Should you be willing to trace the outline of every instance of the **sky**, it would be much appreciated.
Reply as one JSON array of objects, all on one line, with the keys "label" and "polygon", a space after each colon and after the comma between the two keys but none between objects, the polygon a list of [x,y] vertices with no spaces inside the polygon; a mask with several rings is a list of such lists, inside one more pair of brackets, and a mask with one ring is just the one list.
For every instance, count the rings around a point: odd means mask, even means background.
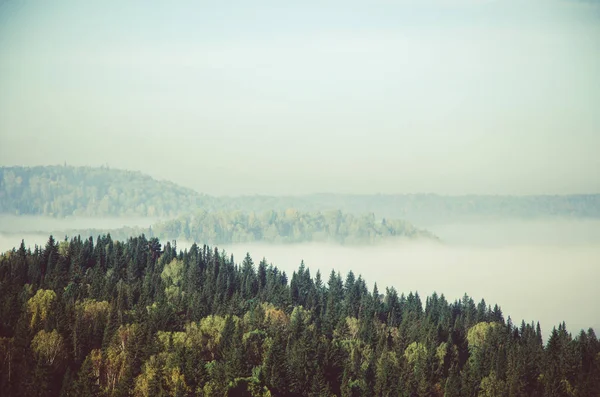
[{"label": "sky", "polygon": [[265,1],[59,1],[55,2],[0,0],[0,165],[71,164],[134,169],[215,195],[338,193],[537,194],[600,193],[600,1],[536,0],[477,0]]}]

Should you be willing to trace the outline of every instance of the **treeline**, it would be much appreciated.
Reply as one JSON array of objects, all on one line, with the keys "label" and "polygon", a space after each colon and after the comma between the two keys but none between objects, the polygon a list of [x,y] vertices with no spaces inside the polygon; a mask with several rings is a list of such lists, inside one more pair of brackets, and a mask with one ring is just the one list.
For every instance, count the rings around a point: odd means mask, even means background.
[{"label": "treeline", "polygon": [[283,211],[267,211],[260,213],[244,213],[239,211],[225,212],[211,212],[205,211],[158,224],[151,227],[156,236],[165,236],[171,239],[184,239],[190,241],[205,241],[211,244],[236,243],[259,241],[279,243],[294,243],[310,241],[331,242],[350,244],[371,243],[385,238],[396,237],[419,238],[417,237],[435,238],[430,232],[418,229],[407,221],[399,220],[377,219],[373,213],[361,216],[357,216],[339,211],[315,212],[303,212],[293,209]]},{"label": "treeline", "polygon": [[194,208],[209,206],[211,199],[196,192],[166,181],[158,181],[142,173],[105,168],[61,166],[38,166],[36,167],[0,167],[0,213],[43,215],[61,217],[73,215],[78,216],[128,216],[173,217],[183,214]]},{"label": "treeline", "polygon": [[[428,231],[419,229],[406,221],[396,220],[376,219],[373,213],[357,217],[340,211],[316,212],[300,212],[294,209],[288,209],[284,211],[268,211],[261,213],[244,213],[239,211],[223,212],[215,212],[203,211],[156,224],[147,229],[137,228],[125,228],[109,231],[111,235],[117,238],[125,238],[133,234],[142,234],[167,240],[181,240],[211,244],[245,243],[258,241],[272,243],[331,242],[342,244],[371,244],[389,238],[407,238],[411,239],[422,238],[437,240],[435,236]],[[88,235],[97,235],[108,232],[102,230],[87,230],[83,231],[66,231],[67,235],[83,234]]]},{"label": "treeline", "polygon": [[259,211],[269,209],[282,210],[288,208],[296,208],[303,211],[317,211],[340,210],[348,213],[359,214],[373,212],[379,217],[405,219],[420,226],[450,222],[477,220],[504,220],[508,218],[530,219],[554,217],[579,218],[600,218],[600,194],[511,196],[503,195],[475,195],[447,196],[435,194],[370,194],[362,195],[340,194],[311,194],[313,195],[280,197],[266,196],[245,196],[226,198],[219,198],[219,208],[230,210]]},{"label": "treeline", "polygon": [[444,196],[432,194],[378,195],[317,194],[301,196],[259,196],[217,197],[205,195],[169,182],[155,180],[142,173],[103,168],[62,166],[34,167],[0,167],[0,213],[58,216],[80,215],[89,216],[126,216],[173,217],[198,211],[247,212],[284,211],[290,207],[305,212],[341,211],[355,215],[374,213],[378,218],[405,219],[417,225],[487,218],[528,218],[555,217],[600,218],[600,195],[522,196],[471,195],[461,196]]},{"label": "treeline", "polygon": [[450,302],[442,295],[433,294],[422,301],[418,293],[400,294],[391,286],[381,293],[375,285],[371,291],[364,279],[350,272],[344,277],[332,271],[326,281],[318,271],[314,276],[303,263],[291,276],[263,260],[256,265],[248,254],[241,263],[214,248],[195,246],[180,252],[168,242],[163,248],[157,239],[139,236],[120,243],[107,235],[94,240],[77,238],[57,243],[51,236],[45,246],[27,250],[24,244],[0,256],[0,391],[9,396],[365,396],[597,396],[600,389],[600,344],[592,329],[572,337],[561,323],[544,345],[539,324],[513,324],[509,316],[506,320],[500,307],[475,302],[466,295],[460,300]]}]

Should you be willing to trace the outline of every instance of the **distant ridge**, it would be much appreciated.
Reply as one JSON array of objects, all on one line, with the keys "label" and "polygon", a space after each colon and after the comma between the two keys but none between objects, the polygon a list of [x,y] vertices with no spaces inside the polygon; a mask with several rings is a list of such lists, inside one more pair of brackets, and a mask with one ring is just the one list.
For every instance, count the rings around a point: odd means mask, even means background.
[{"label": "distant ridge", "polygon": [[225,210],[259,211],[270,210],[284,210],[288,208],[295,208],[304,211],[325,211],[338,210],[357,215],[373,212],[377,217],[393,219],[403,219],[422,227],[443,223],[506,219],[538,219],[553,218],[600,219],[600,194],[515,196],[487,195],[446,196],[434,194],[414,194],[384,195],[380,194],[366,195],[322,193],[302,196],[260,196],[262,195],[218,198],[218,208]]},{"label": "distant ridge", "polygon": [[173,217],[208,204],[209,198],[194,191],[167,181],[159,181],[139,172],[99,167],[48,166],[18,167],[0,167],[0,213],[25,214],[55,216],[128,216]]},{"label": "distant ridge", "polygon": [[0,213],[43,215],[59,217],[68,216],[142,216],[171,218],[200,211],[241,211],[245,212],[284,211],[290,208],[305,212],[342,210],[346,214],[361,215],[373,213],[379,218],[403,219],[421,226],[438,223],[471,220],[517,218],[526,219],[552,217],[600,219],[600,194],[515,196],[503,195],[478,195],[446,196],[434,194],[370,195],[321,193],[299,196],[267,196],[263,195],[228,197],[220,197],[203,194],[168,181],[159,181],[143,173],[102,167],[38,166],[34,167],[0,167]]}]

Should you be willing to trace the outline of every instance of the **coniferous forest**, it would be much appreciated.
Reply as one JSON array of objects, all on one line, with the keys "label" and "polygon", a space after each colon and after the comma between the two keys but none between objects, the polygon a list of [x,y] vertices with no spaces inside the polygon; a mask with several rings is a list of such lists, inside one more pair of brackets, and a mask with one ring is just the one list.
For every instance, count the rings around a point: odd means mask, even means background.
[{"label": "coniferous forest", "polygon": [[466,294],[461,300],[449,301],[442,294],[423,297],[411,292],[404,294],[390,286],[371,286],[359,274],[313,274],[303,263],[290,275],[264,260],[256,262],[248,255],[240,261],[213,247],[193,245],[189,250],[177,250],[176,245],[141,235],[122,242],[105,235],[93,240],[79,237],[59,242],[51,236],[44,247],[26,248],[26,244],[0,255],[0,394],[8,396],[479,396],[600,396],[600,343],[592,329],[571,335],[562,322],[548,335],[542,335],[540,324],[515,323],[496,305],[475,301]]}]

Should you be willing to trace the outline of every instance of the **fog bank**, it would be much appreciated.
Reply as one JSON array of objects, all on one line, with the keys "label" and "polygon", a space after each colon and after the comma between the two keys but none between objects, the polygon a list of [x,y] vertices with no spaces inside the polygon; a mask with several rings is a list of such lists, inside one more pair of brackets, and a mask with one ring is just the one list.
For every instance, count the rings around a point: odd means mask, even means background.
[{"label": "fog bank", "polygon": [[227,252],[233,253],[236,261],[241,261],[246,252],[250,252],[256,264],[263,257],[291,275],[303,259],[314,277],[318,268],[326,281],[332,268],[344,275],[350,270],[366,279],[370,288],[376,281],[381,292],[387,286],[393,286],[400,292],[418,291],[424,303],[425,297],[434,292],[443,293],[449,301],[460,299],[465,292],[478,303],[483,298],[492,306],[497,302],[501,307],[505,317],[511,316],[513,323],[540,321],[545,338],[559,322],[565,321],[569,331],[574,333],[592,327],[600,333],[600,310],[595,303],[600,301],[600,222],[588,220],[540,221],[510,221],[442,225],[431,229],[445,242],[441,243],[409,242],[392,242],[365,248],[357,248],[318,244],[308,244],[280,246],[260,244],[234,245],[223,247]]},{"label": "fog bank", "polygon": [[229,246],[223,248],[240,262],[248,251],[257,263],[264,256],[271,262],[291,275],[303,259],[314,277],[318,268],[326,281],[331,270],[340,271],[343,276],[350,270],[365,277],[370,288],[376,281],[381,292],[388,286],[393,286],[400,292],[418,291],[424,303],[426,297],[435,291],[439,294],[443,293],[449,301],[460,299],[465,292],[477,302],[484,298],[488,304],[499,303],[506,318],[510,315],[514,323],[539,321],[546,337],[553,326],[564,320],[571,332],[591,327],[600,332],[600,310],[595,303],[600,301],[600,290],[597,285],[600,278],[600,245],[580,245],[572,247],[551,246],[473,247],[420,243],[390,244],[361,249],[317,244],[307,244],[288,246],[270,246],[258,244]]},{"label": "fog bank", "polygon": [[[320,270],[326,282],[332,268],[344,275],[350,270],[366,279],[370,289],[376,281],[380,291],[384,292],[386,287],[393,286],[402,293],[418,291],[423,300],[434,291],[445,296],[450,301],[461,298],[465,292],[478,303],[483,298],[492,306],[496,303],[500,305],[506,318],[511,317],[514,323],[540,321],[545,338],[558,322],[565,321],[569,331],[574,333],[592,327],[600,334],[600,310],[596,304],[600,299],[600,220],[522,221],[505,221],[438,225],[430,230],[442,238],[442,243],[415,241],[389,241],[378,245],[361,247],[321,244],[271,245],[260,243],[219,246],[240,262],[248,251],[256,264],[264,257],[290,276],[303,259],[313,276]],[[44,245],[49,235],[34,233],[1,233],[9,228],[0,221],[0,252],[19,245],[22,238],[27,246]],[[179,240],[177,244],[179,249],[186,249],[192,243]],[[30,230],[34,230],[41,224],[36,221]]]},{"label": "fog bank", "polygon": [[152,224],[157,222],[160,218],[142,217],[82,217],[70,216],[62,218],[57,218],[46,216],[20,215],[0,214],[0,233],[39,232],[58,230],[97,229],[109,230],[129,226],[148,227]]},{"label": "fog bank", "polygon": [[578,245],[600,245],[600,220],[596,219],[559,218],[550,218],[530,220],[516,219],[484,219],[429,225],[425,227],[437,236],[447,244],[465,246],[503,247],[541,245],[569,246]]}]

